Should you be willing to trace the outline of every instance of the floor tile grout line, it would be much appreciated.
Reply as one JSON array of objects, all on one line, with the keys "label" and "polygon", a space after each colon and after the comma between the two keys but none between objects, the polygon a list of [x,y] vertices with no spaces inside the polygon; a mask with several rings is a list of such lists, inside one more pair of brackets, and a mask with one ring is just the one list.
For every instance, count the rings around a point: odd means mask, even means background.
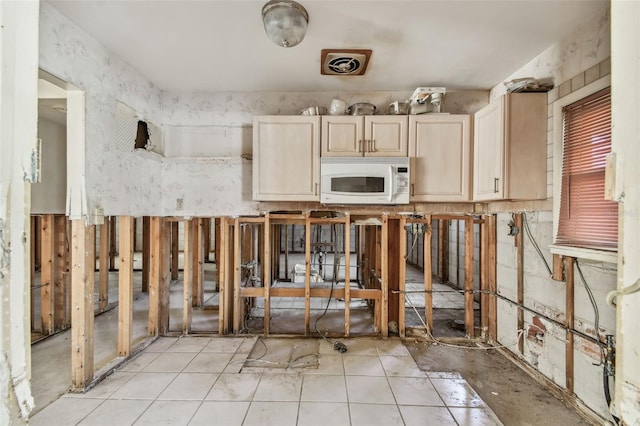
[{"label": "floor tile grout line", "polygon": [[390,390],[395,402],[396,408],[400,416],[400,418],[405,425],[406,425],[406,421],[405,421],[399,406],[398,401],[390,381],[389,376],[385,368],[381,358],[380,352],[377,346],[376,345],[376,350],[378,354],[379,361],[383,366],[383,372],[384,370],[386,380]]}]

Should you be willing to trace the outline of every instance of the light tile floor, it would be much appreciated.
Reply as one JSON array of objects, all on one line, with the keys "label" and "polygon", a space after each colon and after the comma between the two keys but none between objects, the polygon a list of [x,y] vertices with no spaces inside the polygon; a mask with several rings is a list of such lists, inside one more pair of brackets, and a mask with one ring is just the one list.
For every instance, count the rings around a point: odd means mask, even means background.
[{"label": "light tile floor", "polygon": [[[422,372],[400,340],[365,338],[342,340],[349,350],[341,355],[327,341],[320,341],[318,368],[270,368],[265,356],[265,367],[242,367],[258,339],[254,337],[192,337],[174,338],[164,337],[157,340],[143,352],[86,393],[65,395],[38,413],[29,422],[33,425],[188,425],[313,425],[501,425],[500,421],[464,379],[453,372]],[[291,339],[280,339],[283,345],[291,345]]]}]

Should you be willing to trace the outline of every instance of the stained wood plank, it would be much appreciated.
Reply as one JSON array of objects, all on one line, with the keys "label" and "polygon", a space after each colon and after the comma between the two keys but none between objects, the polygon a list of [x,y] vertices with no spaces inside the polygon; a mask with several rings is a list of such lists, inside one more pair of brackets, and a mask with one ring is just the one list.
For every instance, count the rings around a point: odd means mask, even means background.
[{"label": "stained wood plank", "polygon": [[192,322],[192,291],[193,281],[194,259],[193,253],[194,245],[193,241],[196,231],[197,224],[194,222],[198,219],[193,219],[184,223],[184,235],[183,239],[184,249],[183,256],[184,260],[183,271],[183,309],[182,330],[184,334],[188,334],[191,332]]},{"label": "stained wood plank", "polygon": [[432,242],[432,223],[431,216],[427,215],[425,218],[426,229],[424,235],[423,253],[424,275],[425,303],[425,317],[429,332],[433,333],[433,284],[432,277],[433,273],[432,268],[431,252]]},{"label": "stained wood plank", "polygon": [[[519,231],[515,236],[517,275],[517,302],[521,307],[524,303],[524,264],[523,221],[522,213],[515,214],[514,223],[519,230]],[[524,330],[524,310],[518,306],[517,313],[517,330]],[[524,332],[518,342],[518,348],[521,354],[524,354]]]},{"label": "stained wood plank", "polygon": [[564,276],[564,260],[562,255],[557,254],[553,254],[553,268],[552,279],[558,281],[564,281],[565,277]]},{"label": "stained wood plank", "polygon": [[442,283],[448,283],[449,279],[449,220],[443,219],[439,220],[438,237],[438,248],[439,252],[438,256],[439,262],[439,276]]},{"label": "stained wood plank", "polygon": [[565,315],[567,331],[566,332],[565,370],[566,380],[566,387],[569,394],[574,394],[574,335],[569,330],[574,330],[574,311],[575,289],[575,284],[574,265],[575,259],[572,257],[565,257],[566,265],[565,275],[566,277],[566,311]]},{"label": "stained wood plank", "polygon": [[310,280],[311,258],[311,219],[308,213],[305,217],[305,289],[305,335],[309,336],[310,332]]},{"label": "stained wood plank", "polygon": [[[259,241],[263,240],[264,256],[262,260],[262,281],[264,289],[264,332],[265,336],[268,336],[270,331],[270,320],[271,286],[272,280],[270,279],[271,275],[271,262],[268,260],[271,258],[270,251],[271,229],[270,214],[266,213],[264,218],[263,233],[262,231],[263,238],[258,238]],[[258,249],[258,253],[260,253],[260,246]]]},{"label": "stained wood plank", "polygon": [[54,293],[55,289],[54,278],[56,265],[55,246],[55,232],[54,215],[50,214],[46,214],[41,216],[41,226],[40,230],[41,240],[41,285],[40,289],[41,303],[41,328],[44,335],[52,334],[54,330]]},{"label": "stained wood plank", "polygon": [[350,336],[350,304],[351,300],[350,283],[351,279],[350,260],[351,253],[350,249],[351,245],[351,223],[350,216],[347,212],[344,219],[344,243],[345,277],[344,297],[345,309],[345,336]]},{"label": "stained wood plank", "polygon": [[211,222],[212,218],[203,218],[203,235],[204,241],[203,239],[204,253],[204,262],[207,263],[211,261],[210,257],[211,249]]},{"label": "stained wood plank", "polygon": [[228,334],[228,327],[229,321],[228,317],[227,296],[227,290],[228,286],[226,276],[226,269],[228,253],[227,240],[227,224],[225,216],[218,218],[218,228],[219,242],[218,240],[216,263],[218,271],[219,301],[219,334]]},{"label": "stained wood plank", "polygon": [[475,334],[474,315],[474,280],[473,257],[474,249],[473,242],[474,240],[473,217],[465,217],[465,231],[464,235],[465,249],[464,257],[465,279],[465,333],[468,338],[474,338]]},{"label": "stained wood plank", "polygon": [[[67,268],[68,253],[67,244],[67,218],[63,215],[56,215],[54,221],[55,234],[54,239],[54,245],[56,261],[54,271],[54,326],[56,330],[61,330],[67,328],[70,322],[70,317],[68,299],[67,281],[68,277]],[[108,252],[107,254],[107,262],[108,260]]]},{"label": "stained wood plank", "polygon": [[131,353],[133,330],[133,265],[135,224],[134,219],[130,216],[120,216],[119,239],[119,260],[118,289],[118,356],[129,356]]},{"label": "stained wood plank", "polygon": [[389,222],[387,214],[383,214],[382,217],[381,240],[379,248],[380,252],[380,270],[382,298],[380,317],[381,326],[380,327],[383,338],[388,336],[388,322],[389,286],[389,273],[388,275],[389,255],[388,251],[389,243]]},{"label": "stained wood plank", "polygon": [[179,276],[179,222],[173,222],[170,224],[171,230],[171,280],[177,280]]},{"label": "stained wood plank", "polygon": [[71,257],[72,261],[71,270],[71,348],[71,386],[73,390],[82,391],[92,381],[94,372],[94,279],[95,257],[95,242],[93,238],[94,234],[91,226],[85,227],[83,219],[73,219],[71,223]]},{"label": "stained wood plank", "polygon": [[169,268],[169,228],[162,217],[151,217],[150,222],[150,233],[151,237],[150,256],[149,301],[149,325],[148,330],[150,335],[163,335],[168,331],[169,321],[169,277],[170,273]]},{"label": "stained wood plank", "polygon": [[99,260],[99,292],[98,307],[100,311],[102,311],[107,308],[108,302],[109,280],[109,234],[109,221],[105,219],[103,223],[100,227]]},{"label": "stained wood plank", "polygon": [[480,322],[482,337],[488,339],[489,319],[488,271],[489,267],[488,260],[488,242],[489,238],[488,227],[488,221],[484,221],[480,226],[480,266],[479,270],[480,274],[480,288],[481,292],[480,299]]},{"label": "stained wood plank", "polygon": [[407,246],[407,234],[405,227],[407,221],[404,216],[397,220],[398,224],[397,233],[396,237],[391,239],[397,239],[398,243],[398,251],[396,260],[391,259],[391,265],[395,263],[397,264],[398,285],[398,296],[395,302],[398,310],[398,317],[399,335],[404,338],[406,329],[406,302],[407,296],[405,292],[406,290],[406,268]]},{"label": "stained wood plank", "polygon": [[496,269],[497,265],[496,224],[496,215],[491,215],[485,218],[487,225],[488,242],[486,263],[488,264],[487,279],[488,281],[487,285],[489,292],[489,307],[488,311],[489,337],[490,342],[497,342],[497,290]]},{"label": "stained wood plank", "polygon": [[198,217],[197,222],[197,231],[193,238],[194,243],[193,254],[195,256],[194,261],[193,281],[192,298],[192,307],[202,307],[204,302],[204,248],[203,219]]},{"label": "stained wood plank", "polygon": [[117,254],[117,241],[116,237],[117,227],[117,218],[118,217],[114,216],[109,217],[110,225],[110,239],[109,270],[115,270],[115,258]]},{"label": "stained wood plank", "polygon": [[142,292],[147,294],[149,287],[150,261],[151,240],[150,227],[150,217],[144,215],[143,220],[143,227],[142,231],[143,235],[142,250]]},{"label": "stained wood plank", "polygon": [[240,331],[241,309],[240,286],[241,288],[241,262],[242,258],[241,247],[241,227],[238,217],[234,221],[233,250],[234,254],[233,275],[233,301],[234,305],[233,314],[233,332],[237,335]]}]

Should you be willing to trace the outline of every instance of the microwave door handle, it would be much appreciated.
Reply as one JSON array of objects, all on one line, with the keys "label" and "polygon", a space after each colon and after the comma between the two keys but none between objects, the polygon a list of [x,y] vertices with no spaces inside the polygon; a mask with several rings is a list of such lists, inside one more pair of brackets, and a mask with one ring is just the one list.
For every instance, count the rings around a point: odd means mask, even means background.
[{"label": "microwave door handle", "polygon": [[393,166],[389,166],[388,168],[389,174],[389,179],[390,185],[389,189],[388,202],[391,203],[393,199],[394,187],[394,181],[393,177],[394,175],[393,170]]}]

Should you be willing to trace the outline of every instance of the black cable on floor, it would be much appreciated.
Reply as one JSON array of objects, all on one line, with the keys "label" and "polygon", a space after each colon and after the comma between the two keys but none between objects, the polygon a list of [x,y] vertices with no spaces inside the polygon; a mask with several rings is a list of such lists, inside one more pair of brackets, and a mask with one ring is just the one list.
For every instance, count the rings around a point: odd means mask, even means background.
[{"label": "black cable on floor", "polygon": [[[329,339],[323,334],[322,334],[318,328],[318,324],[319,320],[323,318],[326,314],[328,310],[332,297],[340,262],[340,252],[334,248],[334,263],[333,274],[331,284],[330,292],[328,300],[323,312],[315,321],[314,326],[316,332],[326,341],[331,344],[335,350],[341,353],[345,353],[347,351],[347,347],[344,343],[337,341],[333,341]],[[336,224],[332,224],[332,231],[334,235],[334,241],[336,241]]]}]

